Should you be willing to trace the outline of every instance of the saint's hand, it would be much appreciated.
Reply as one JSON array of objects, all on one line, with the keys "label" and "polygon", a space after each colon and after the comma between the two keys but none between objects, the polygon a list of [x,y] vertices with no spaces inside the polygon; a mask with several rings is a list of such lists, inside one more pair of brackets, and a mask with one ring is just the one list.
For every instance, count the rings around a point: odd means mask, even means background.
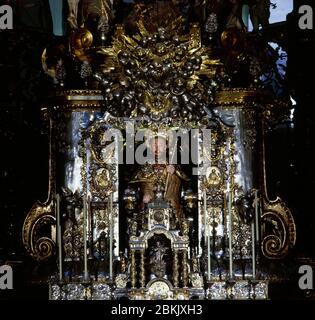
[{"label": "saint's hand", "polygon": [[167,168],[167,172],[172,175],[172,173],[173,175],[175,171],[175,167],[172,165],[168,165]]},{"label": "saint's hand", "polygon": [[147,204],[148,203],[151,201],[151,196],[148,194],[144,194],[143,199],[143,203]]}]

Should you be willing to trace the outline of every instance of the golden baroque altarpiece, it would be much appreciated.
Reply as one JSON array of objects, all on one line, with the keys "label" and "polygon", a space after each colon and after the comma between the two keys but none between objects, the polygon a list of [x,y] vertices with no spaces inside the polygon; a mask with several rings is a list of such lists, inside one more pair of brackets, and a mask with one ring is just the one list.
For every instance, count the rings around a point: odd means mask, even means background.
[{"label": "golden baroque altarpiece", "polygon": [[[278,97],[261,85],[260,78],[275,66],[258,34],[248,34],[237,20],[238,16],[230,17],[227,25],[220,24],[218,9],[209,6],[198,23],[187,23],[174,6],[163,7],[160,0],[160,10],[153,5],[136,4],[124,25],[112,25],[112,11],[110,5],[100,5],[97,23],[89,28],[88,14],[80,27],[72,21],[76,16],[70,15],[72,28],[66,41],[44,51],[42,61],[44,70],[54,81],[56,89],[43,108],[43,112],[50,129],[49,188],[47,201],[35,203],[25,220],[23,228],[23,242],[30,255],[40,263],[53,259],[57,261],[56,273],[50,277],[50,299],[78,299],[268,299],[268,282],[272,275],[260,268],[260,260],[280,259],[286,256],[295,243],[296,234],[294,219],[282,199],[270,200],[267,194],[264,139],[266,131],[286,116],[290,108],[290,99]],[[186,151],[197,160],[192,164],[191,159],[182,166],[174,165],[182,185],[177,193],[179,210],[166,194],[171,174],[150,165],[146,176],[144,165],[126,163],[127,141],[134,141],[134,134],[149,129],[157,135],[162,131],[189,132],[189,144],[175,142],[177,151]],[[149,200],[143,203],[143,185],[151,187],[153,193]],[[122,133],[113,145],[107,134],[114,130]],[[204,143],[204,131],[209,133],[208,144]],[[244,79],[234,82],[232,77]]]}]

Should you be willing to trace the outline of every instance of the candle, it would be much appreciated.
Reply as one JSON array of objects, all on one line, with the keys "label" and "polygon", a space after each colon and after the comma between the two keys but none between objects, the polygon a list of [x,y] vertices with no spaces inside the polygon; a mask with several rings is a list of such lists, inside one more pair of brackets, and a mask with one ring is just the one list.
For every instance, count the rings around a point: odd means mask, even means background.
[{"label": "candle", "polygon": [[207,243],[208,247],[208,281],[212,280],[211,279],[211,253],[210,240],[209,227],[208,229],[208,234],[207,239],[208,239]]},{"label": "candle", "polygon": [[256,277],[256,260],[255,243],[255,221],[253,220],[251,225],[252,241],[252,272],[253,278],[255,281]]},{"label": "candle", "polygon": [[63,276],[62,259],[62,249],[61,232],[60,213],[60,195],[58,194],[56,194],[56,225],[57,239],[58,253],[59,271],[59,281],[62,281]]},{"label": "candle", "polygon": [[91,212],[91,200],[89,195],[87,198],[87,230],[88,240],[90,240],[91,233],[92,229],[91,230],[92,225]]},{"label": "candle", "polygon": [[88,273],[87,254],[87,204],[86,195],[84,195],[83,200],[83,238],[84,250],[83,248],[84,254],[84,280],[88,280]]},{"label": "candle", "polygon": [[[258,190],[255,190],[254,195],[255,216],[255,218],[252,223],[252,266],[253,278],[255,281],[256,277],[256,241],[258,244],[259,239],[259,235],[258,214]],[[255,232],[256,233],[256,237],[255,234]]]},{"label": "candle", "polygon": [[258,211],[258,190],[255,190],[255,200],[254,198],[255,206],[255,217],[256,233],[256,240],[258,244],[259,241],[259,219],[258,214],[259,216]]},{"label": "candle", "polygon": [[232,239],[232,218],[233,220],[232,213],[232,191],[229,190],[228,197],[228,207],[229,225],[229,275],[231,280],[233,277],[233,258]]},{"label": "candle", "polygon": [[111,192],[111,194],[108,201],[109,201],[109,210],[110,220],[109,224],[110,232],[110,249],[109,247],[110,253],[109,272],[109,277],[111,281],[113,278],[113,195]]},{"label": "candle", "polygon": [[211,172],[212,158],[211,159],[212,147],[212,142],[211,129],[209,129],[209,141],[210,139],[209,144],[209,160],[210,174]]},{"label": "candle", "polygon": [[212,160],[211,156],[212,152],[212,142],[211,129],[203,129],[203,142],[202,147],[203,157],[202,162],[203,160],[203,171],[202,169],[203,174],[207,179],[208,173],[208,172],[211,173]]},{"label": "candle", "polygon": [[87,204],[88,220],[88,235],[89,253],[88,260],[91,259],[93,259],[93,213],[91,205],[91,198],[92,197],[88,196]]},{"label": "candle", "polygon": [[207,196],[205,191],[204,193],[204,233],[205,241],[207,241],[207,268],[208,266],[207,273],[207,278],[209,282],[211,279],[211,255],[210,240],[210,236],[208,235],[209,229],[207,225]]}]

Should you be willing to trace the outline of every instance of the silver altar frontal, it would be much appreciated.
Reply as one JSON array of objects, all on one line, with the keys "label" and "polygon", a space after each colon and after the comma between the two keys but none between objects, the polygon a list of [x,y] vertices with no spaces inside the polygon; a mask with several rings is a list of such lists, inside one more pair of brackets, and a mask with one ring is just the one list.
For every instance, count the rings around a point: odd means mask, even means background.
[{"label": "silver altar frontal", "polygon": [[[23,228],[23,242],[29,254],[40,262],[56,260],[56,272],[49,278],[50,300],[95,300],[128,299],[140,300],[237,299],[268,299],[269,282],[273,277],[264,266],[268,261],[285,257],[295,242],[295,226],[292,214],[281,199],[271,200],[267,196],[265,161],[265,132],[290,109],[289,99],[276,99],[273,94],[258,84],[259,73],[252,72],[250,83],[241,87],[231,85],[226,63],[216,51],[213,43],[202,44],[202,29],[197,23],[181,29],[182,19],[174,19],[167,27],[154,25],[154,16],[150,22],[141,18],[137,24],[137,31],[128,33],[122,25],[115,25],[113,35],[109,36],[110,8],[103,6],[99,12],[101,22],[95,32],[101,43],[93,44],[94,34],[84,27],[74,29],[70,35],[71,61],[60,54],[54,66],[46,49],[43,55],[43,67],[56,83],[57,89],[42,109],[50,130],[49,191],[46,203],[37,202],[26,217]],[[159,154],[161,148],[170,153],[161,163],[141,163],[136,159],[140,152],[144,158],[150,150]],[[82,84],[81,89],[67,89],[67,67],[77,71]],[[155,139],[142,140],[138,137],[149,130]],[[210,25],[206,28],[210,40],[213,32]],[[226,36],[237,36],[228,27]],[[175,137],[171,143],[169,136]]]}]

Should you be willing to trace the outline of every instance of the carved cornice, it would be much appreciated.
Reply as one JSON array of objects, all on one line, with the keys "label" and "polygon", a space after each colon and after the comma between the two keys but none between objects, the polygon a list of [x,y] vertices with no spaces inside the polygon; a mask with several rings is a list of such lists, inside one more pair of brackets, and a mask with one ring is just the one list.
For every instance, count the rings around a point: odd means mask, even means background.
[{"label": "carved cornice", "polygon": [[70,90],[57,91],[53,96],[51,96],[47,103],[47,106],[53,109],[57,110],[62,109],[63,111],[79,109],[92,109],[90,110],[98,109],[104,107],[104,97],[101,90],[89,90],[74,89]]},{"label": "carved cornice", "polygon": [[235,108],[240,108],[253,107],[254,105],[272,103],[272,97],[269,93],[258,88],[225,88],[218,91],[215,96],[214,105],[217,107],[221,107],[228,108],[226,107]]}]

